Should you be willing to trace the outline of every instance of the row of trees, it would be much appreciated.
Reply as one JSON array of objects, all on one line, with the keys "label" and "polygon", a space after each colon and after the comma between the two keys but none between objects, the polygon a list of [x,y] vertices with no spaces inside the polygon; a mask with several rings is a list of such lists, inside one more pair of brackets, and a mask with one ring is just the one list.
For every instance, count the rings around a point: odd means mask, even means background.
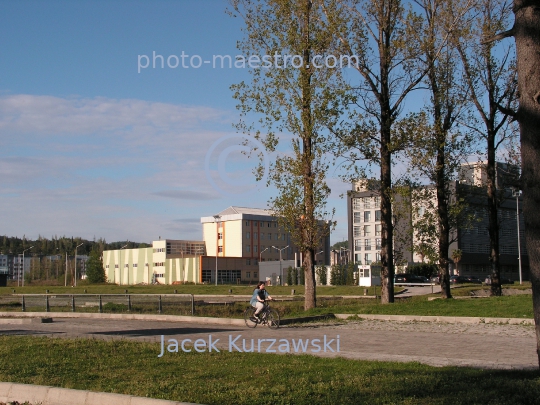
[{"label": "row of trees", "polygon": [[[104,270],[101,261],[102,250],[110,250],[119,249],[124,246],[128,248],[145,247],[151,246],[144,243],[127,242],[116,242],[108,243],[102,238],[91,241],[76,237],[53,237],[49,239],[40,236],[35,240],[4,236],[0,237],[0,254],[18,255],[25,251],[26,258],[31,260],[29,273],[25,274],[25,281],[30,282],[37,280],[56,280],[61,284],[67,281],[70,285],[74,276],[74,262],[73,257],[77,246],[77,254],[90,256],[86,265],[86,273],[89,281],[93,283],[104,282],[105,278]],[[67,257],[67,271],[66,268],[66,255]]]},{"label": "row of trees", "polygon": [[[504,45],[485,40],[494,36],[510,23],[511,9],[504,0],[268,0],[232,0],[231,14],[243,17],[246,22],[245,36],[239,47],[245,56],[278,55],[295,55],[288,64],[275,58],[272,68],[251,68],[252,81],[232,86],[242,116],[237,129],[260,139],[267,151],[276,152],[280,141],[288,139],[292,148],[278,154],[268,181],[277,187],[278,195],[268,203],[303,253],[306,284],[306,310],[316,305],[314,255],[321,233],[330,231],[320,226],[320,220],[332,220],[333,212],[325,207],[330,192],[326,178],[331,165],[338,162],[345,180],[372,176],[378,168],[382,221],[381,254],[382,302],[393,303],[394,249],[394,226],[396,191],[403,184],[410,186],[429,183],[435,186],[435,218],[437,256],[443,297],[450,298],[448,247],[451,242],[451,232],[463,207],[460,200],[452,197],[451,185],[457,177],[457,168],[470,154],[481,153],[487,160],[487,193],[493,288],[493,294],[500,294],[497,207],[498,194],[495,170],[497,151],[503,145],[509,156],[518,155],[512,142],[515,131],[510,121],[517,97],[514,49],[510,43]],[[395,164],[400,163],[408,169],[394,174]],[[349,63],[347,69],[337,66],[343,59]],[[253,114],[260,114],[261,118],[251,124]]]},{"label": "row of trees", "polygon": [[[540,125],[540,0],[457,0],[231,0],[233,15],[243,17],[246,23],[245,36],[239,47],[245,55],[295,55],[301,62],[276,65],[269,69],[252,68],[252,83],[233,86],[242,116],[239,129],[262,141],[268,151],[276,151],[280,132],[291,138],[292,149],[276,160],[269,181],[278,187],[278,196],[269,203],[303,252],[306,277],[306,310],[316,305],[314,255],[320,230],[318,221],[333,216],[324,208],[330,191],[325,181],[332,155],[346,157],[350,177],[365,174],[372,164],[379,168],[382,221],[382,303],[393,303],[393,188],[398,179],[393,174],[395,159],[406,155],[413,171],[435,185],[437,202],[438,260],[442,295],[450,298],[448,256],[453,201],[449,197],[449,185],[455,176],[455,166],[477,139],[485,141],[482,151],[487,160],[487,194],[493,293],[500,294],[499,252],[495,161],[498,149],[512,134],[511,120],[518,121],[521,140],[521,185],[530,265],[539,360],[540,354],[540,220],[536,214],[540,201],[540,143],[537,131]],[[336,65],[314,66],[315,56],[328,62],[340,60],[341,56],[356,57],[351,70],[336,69]],[[410,108],[411,93],[421,89],[430,95],[419,108]],[[252,112],[263,116],[250,125]],[[515,37],[515,52],[512,42],[504,39]]]}]

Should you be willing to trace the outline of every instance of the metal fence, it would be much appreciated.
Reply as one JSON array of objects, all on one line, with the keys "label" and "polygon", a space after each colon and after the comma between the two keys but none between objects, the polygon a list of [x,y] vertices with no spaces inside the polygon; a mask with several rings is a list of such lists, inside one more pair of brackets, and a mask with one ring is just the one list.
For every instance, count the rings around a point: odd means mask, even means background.
[{"label": "metal fence", "polygon": [[195,303],[193,294],[166,294],[162,295],[152,294],[20,294],[18,298],[23,311],[38,312],[45,310],[45,312],[95,312],[102,313],[107,312],[120,313],[124,312],[135,313],[171,313],[189,315],[194,315],[195,311]]}]

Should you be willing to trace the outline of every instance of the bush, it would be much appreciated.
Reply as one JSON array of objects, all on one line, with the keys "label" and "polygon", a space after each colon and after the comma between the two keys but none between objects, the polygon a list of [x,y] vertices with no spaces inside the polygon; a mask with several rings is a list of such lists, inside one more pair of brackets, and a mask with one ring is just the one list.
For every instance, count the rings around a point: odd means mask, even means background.
[{"label": "bush", "polygon": [[413,274],[430,278],[430,277],[438,274],[438,267],[436,264],[420,263],[419,264],[409,265],[407,268],[406,273],[411,274]]},{"label": "bush", "polygon": [[320,285],[326,285],[327,283],[327,270],[326,266],[322,265],[323,266],[317,266],[316,269],[316,275],[318,276]]},{"label": "bush", "polygon": [[103,264],[100,254],[96,251],[92,251],[87,262],[86,269],[86,274],[88,282],[93,284],[96,283],[104,283],[106,280],[105,270]]}]

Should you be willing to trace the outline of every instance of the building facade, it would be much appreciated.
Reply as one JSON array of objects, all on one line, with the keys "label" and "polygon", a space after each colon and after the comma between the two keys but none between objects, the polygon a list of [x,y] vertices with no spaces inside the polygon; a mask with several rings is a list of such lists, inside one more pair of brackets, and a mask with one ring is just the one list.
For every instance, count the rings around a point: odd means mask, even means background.
[{"label": "building facade", "polygon": [[[484,186],[486,177],[484,162],[463,165],[460,172],[460,180],[453,183],[450,188],[453,195],[462,199],[471,220],[460,222],[457,229],[452,230],[449,251],[451,274],[460,275],[473,275],[483,279],[491,272],[489,256],[490,252],[489,223],[487,208],[487,198]],[[348,218],[349,248],[352,253],[351,258],[356,264],[366,265],[380,261],[380,236],[382,228],[380,214],[380,197],[375,183],[362,181],[353,184],[352,190],[348,192]],[[519,280],[519,257],[521,256],[522,279],[527,280],[529,275],[528,253],[525,245],[524,232],[524,223],[521,206],[521,196],[510,189],[504,187],[515,174],[516,169],[508,165],[498,163],[497,182],[502,191],[499,209],[499,232],[501,276],[513,280]],[[394,225],[394,254],[397,266],[429,261],[428,254],[420,247],[423,243],[427,249],[436,252],[437,246],[436,240],[429,241],[415,226],[422,217],[431,210],[433,215],[436,209],[435,190],[432,186],[427,186],[420,191],[422,198],[403,198],[399,200]],[[518,214],[519,216],[519,235],[518,230]],[[521,252],[519,256],[518,244]]]}]

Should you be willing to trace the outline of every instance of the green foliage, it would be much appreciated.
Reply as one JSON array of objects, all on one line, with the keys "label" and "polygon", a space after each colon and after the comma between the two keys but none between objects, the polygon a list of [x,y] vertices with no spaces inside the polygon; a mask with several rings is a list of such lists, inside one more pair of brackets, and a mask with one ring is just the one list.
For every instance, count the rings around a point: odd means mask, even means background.
[{"label": "green foliage", "polygon": [[88,261],[86,265],[86,273],[87,279],[89,283],[102,283],[106,281],[106,277],[101,255],[97,251],[93,250],[90,254]]},{"label": "green foliage", "polygon": [[302,267],[298,270],[297,268],[298,273],[298,277],[299,279],[298,284],[300,285],[304,285],[305,287],[305,274],[304,267]]},{"label": "green foliage", "polygon": [[346,266],[346,285],[354,285],[355,283],[354,279],[354,275],[356,268],[355,264],[351,262]]},{"label": "green foliage", "polygon": [[332,245],[331,249],[334,250],[339,251],[341,247],[342,248],[348,248],[348,241],[340,241],[342,242],[338,242],[333,245]]},{"label": "green foliage", "polygon": [[407,268],[406,273],[411,274],[413,274],[430,278],[430,277],[438,274],[438,267],[436,264],[418,263],[420,264],[409,265]]},{"label": "green foliage", "polygon": [[287,270],[287,283],[289,286],[294,285],[293,282],[293,269],[290,265]]},{"label": "green foliage", "polygon": [[327,283],[327,268],[325,265],[321,265],[316,267],[316,273],[319,280],[320,285],[326,285]]}]

